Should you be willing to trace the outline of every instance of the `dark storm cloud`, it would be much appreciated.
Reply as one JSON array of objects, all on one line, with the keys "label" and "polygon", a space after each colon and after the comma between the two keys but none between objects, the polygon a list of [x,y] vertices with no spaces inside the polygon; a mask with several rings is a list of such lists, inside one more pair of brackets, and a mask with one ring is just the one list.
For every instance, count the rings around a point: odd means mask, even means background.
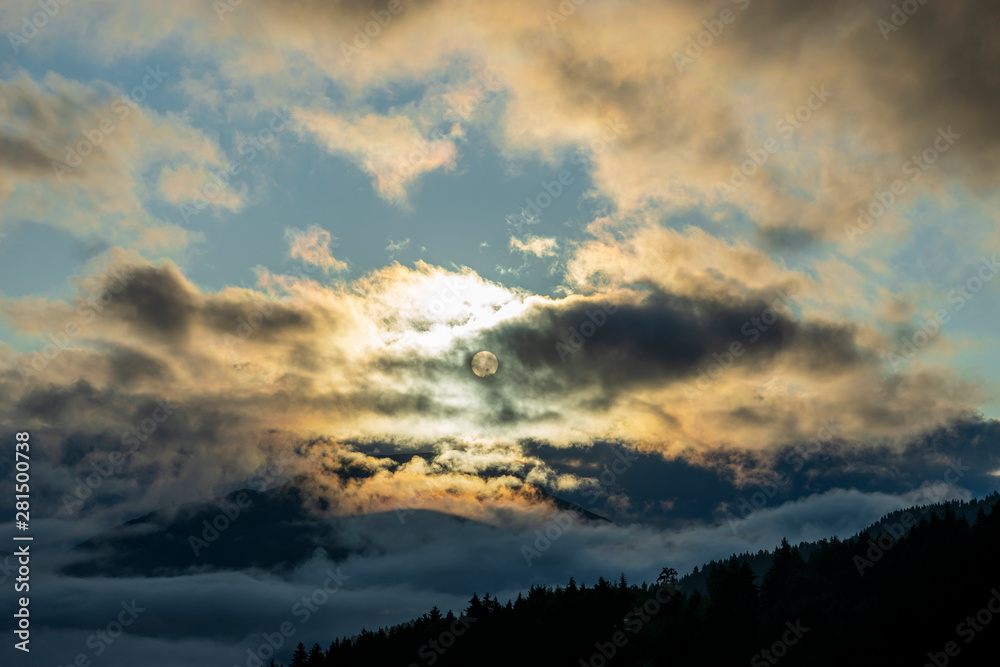
[{"label": "dark storm cloud", "polygon": [[870,132],[887,134],[897,139],[900,149],[920,150],[932,139],[935,127],[952,125],[976,140],[961,148],[967,157],[974,154],[965,175],[983,186],[992,186],[1000,144],[1000,127],[996,122],[996,111],[1000,102],[1000,44],[995,37],[1000,27],[1000,4],[986,0],[956,0],[952,2],[879,0],[872,2],[825,2],[821,0],[761,0],[754,2],[731,29],[735,46],[752,62],[770,62],[785,67],[792,53],[834,48],[845,65],[842,73],[856,78],[880,104],[870,108],[865,120]]},{"label": "dark storm cloud", "polygon": [[389,12],[387,0],[342,0],[331,2],[324,0],[301,0],[291,3],[274,0],[265,0],[254,4],[253,10],[263,21],[268,30],[273,30],[276,25],[297,30],[305,29],[314,30],[318,28],[328,34],[335,34],[351,40],[355,38],[352,29],[373,20],[373,13],[388,12],[393,25],[415,20],[413,16],[439,4],[438,0],[400,0],[398,5],[394,4],[395,11]]},{"label": "dark storm cloud", "polygon": [[16,413],[26,418],[37,418],[50,423],[59,423],[68,417],[72,418],[84,413],[103,413],[124,402],[124,398],[110,391],[101,391],[85,380],[79,380],[71,385],[49,385],[48,387],[34,390],[24,395],[18,402],[15,408]]},{"label": "dark storm cloud", "polygon": [[[282,305],[259,300],[242,303],[210,298],[203,306],[202,315],[206,325],[220,333],[229,333],[239,335],[241,326],[246,330],[248,324],[254,331],[254,337],[264,341],[274,340],[289,334],[308,333],[316,323],[308,312]],[[266,326],[260,326],[257,322],[266,322]]]},{"label": "dark storm cloud", "polygon": [[199,324],[220,335],[225,334],[267,342],[290,334],[307,333],[315,323],[308,312],[270,301],[259,294],[241,299],[223,294],[203,295],[188,284],[177,270],[169,266],[133,266],[123,268],[122,272],[127,278],[123,289],[117,278],[109,277],[105,285],[114,295],[107,309],[114,316],[133,327],[142,335],[174,344],[183,343],[192,333],[195,326]]},{"label": "dark storm cloud", "polygon": [[[599,382],[609,394],[640,384],[664,384],[690,378],[719,355],[729,354],[733,344],[739,344],[745,351],[737,362],[750,368],[759,368],[783,354],[798,358],[810,373],[834,375],[846,368],[873,361],[870,355],[855,345],[853,328],[849,325],[800,322],[773,308],[773,303],[760,298],[727,303],[654,292],[637,304],[591,300],[575,302],[570,306],[540,306],[518,320],[495,327],[476,341],[484,349],[503,350],[504,363],[517,365],[539,392],[587,381]],[[574,351],[574,341],[583,343]],[[762,316],[771,323],[763,325]],[[608,304],[614,312],[605,312]]]},{"label": "dark storm cloud", "polygon": [[[33,467],[33,502],[40,512],[65,517],[67,493],[82,501],[73,508],[74,515],[83,516],[110,508],[127,513],[144,508],[151,509],[164,499],[143,495],[161,484],[176,484],[173,499],[181,500],[209,493],[216,484],[244,483],[256,460],[266,455],[257,435],[250,436],[245,418],[236,410],[214,401],[178,401],[162,396],[128,392],[120,388],[100,388],[82,380],[70,385],[49,385],[28,391],[12,408],[20,424],[31,429],[39,459]],[[207,461],[228,460],[221,470],[206,470]],[[0,462],[0,471],[13,473],[13,462]]]},{"label": "dark storm cloud", "polygon": [[[566,499],[621,523],[635,522],[662,527],[680,527],[695,522],[711,523],[727,516],[718,509],[723,506],[738,507],[741,499],[764,490],[768,507],[775,508],[784,503],[849,488],[865,494],[882,493],[900,495],[944,481],[983,497],[1000,487],[1000,478],[994,473],[1000,469],[1000,422],[993,420],[963,420],[910,441],[902,448],[854,445],[833,438],[820,442],[802,442],[779,450],[772,458],[732,449],[722,449],[709,453],[698,465],[681,459],[666,460],[656,452],[635,451],[612,443],[597,442],[578,447],[558,448],[539,442],[526,442],[524,452],[540,458],[559,473],[589,477],[599,481],[597,501],[590,500],[594,495],[573,490],[559,493]],[[610,502],[615,495],[629,499],[625,507]],[[734,470],[742,471],[742,480],[734,478]],[[927,498],[925,504],[945,498]]]},{"label": "dark storm cloud", "polygon": [[109,351],[108,360],[112,379],[120,386],[128,386],[138,381],[147,380],[164,381],[170,379],[171,372],[168,366],[155,358],[138,350],[122,346]]},{"label": "dark storm cloud", "polygon": [[27,172],[40,172],[50,169],[52,157],[31,140],[21,137],[11,137],[0,134],[0,164],[6,169]]},{"label": "dark storm cloud", "polygon": [[136,328],[142,334],[166,340],[177,341],[187,336],[197,310],[197,295],[188,288],[175,270],[167,267],[130,267],[127,271],[130,277],[126,285],[115,297],[109,306],[111,313]]},{"label": "dark storm cloud", "polygon": [[[914,439],[901,450],[885,447],[844,447],[843,443],[829,442],[815,449],[815,454],[808,456],[795,476],[802,494],[830,488],[857,488],[868,491],[880,490],[890,493],[908,492],[924,482],[940,480],[950,465],[959,463],[963,467],[957,484],[983,496],[1000,486],[1000,476],[993,474],[1000,469],[1000,420],[960,420]],[[787,468],[798,467],[798,458],[791,456],[792,464],[778,464]],[[784,461],[791,453],[790,449],[779,453],[778,461]]]}]

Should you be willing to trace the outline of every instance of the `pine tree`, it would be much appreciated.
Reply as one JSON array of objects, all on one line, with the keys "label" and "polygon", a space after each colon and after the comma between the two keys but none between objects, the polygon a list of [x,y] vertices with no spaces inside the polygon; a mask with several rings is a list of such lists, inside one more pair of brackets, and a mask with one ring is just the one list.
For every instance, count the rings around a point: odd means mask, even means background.
[{"label": "pine tree", "polygon": [[466,610],[465,615],[478,619],[483,618],[485,614],[483,605],[476,593],[475,592],[469,602],[469,606]]},{"label": "pine tree", "polygon": [[678,579],[678,574],[677,570],[671,567],[663,567],[656,581],[657,585],[662,587],[667,586],[676,586]]},{"label": "pine tree", "polygon": [[323,667],[323,653],[322,649],[318,643],[315,643],[309,653],[307,663],[308,667]]},{"label": "pine tree", "polygon": [[290,667],[308,667],[308,656],[304,644],[300,641],[292,655]]}]

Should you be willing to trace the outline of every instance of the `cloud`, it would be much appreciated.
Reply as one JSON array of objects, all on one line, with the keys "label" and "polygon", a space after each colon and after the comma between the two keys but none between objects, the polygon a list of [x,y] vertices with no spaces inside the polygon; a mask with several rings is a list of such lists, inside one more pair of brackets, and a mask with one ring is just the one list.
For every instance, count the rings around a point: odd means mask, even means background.
[{"label": "cloud", "polygon": [[330,250],[331,246],[337,247],[335,239],[331,236],[330,232],[316,225],[312,225],[305,231],[290,227],[285,229],[285,235],[290,244],[289,256],[319,267],[328,273],[344,271],[348,269],[347,263],[334,258]]},{"label": "cloud", "polygon": [[510,240],[510,247],[512,251],[514,250],[539,257],[555,256],[558,243],[555,238],[549,238],[534,236],[530,236],[524,241],[512,236]]},{"label": "cloud", "polygon": [[[829,4],[817,2],[727,3],[735,19],[699,48],[690,45],[719,14],[692,0],[666,4],[644,0],[620,14],[598,6],[580,7],[556,28],[526,0],[489,8],[448,1],[425,4],[404,3],[388,25],[358,47],[355,32],[384,7],[375,2],[283,4],[269,0],[226,13],[224,21],[207,21],[202,4],[181,1],[150,15],[108,0],[87,10],[98,16],[115,12],[115,21],[95,21],[103,55],[149,52],[169,35],[183,34],[193,50],[219,60],[222,85],[253,87],[262,105],[300,99],[296,114],[303,136],[350,160],[371,176],[378,195],[402,205],[420,175],[457,166],[456,139],[474,128],[488,135],[510,159],[537,157],[554,162],[571,157],[589,169],[596,188],[621,210],[709,208],[730,215],[740,212],[761,230],[761,242],[802,249],[819,240],[846,242],[844,230],[875,192],[902,177],[905,164],[934,145],[940,129],[951,127],[963,138],[907,187],[928,197],[944,198],[952,186],[985,196],[999,163],[1000,140],[991,118],[999,88],[991,73],[999,54],[987,32],[993,9],[969,0],[924,7],[887,35],[878,24],[894,12],[891,0]],[[477,102],[470,113],[448,113],[456,95],[475,87],[475,76],[487,69],[497,104]],[[414,102],[382,108],[372,91],[413,90]],[[42,39],[83,39],[81,30],[70,22],[52,22]],[[755,173],[725,196],[718,187],[745,164]],[[769,138],[778,143],[762,166],[751,163]],[[881,222],[911,224],[895,209]],[[347,59],[343,44],[361,51]],[[330,97],[338,99],[338,112],[329,111]]]},{"label": "cloud", "polygon": [[[149,203],[156,201],[174,202],[201,175],[207,183],[207,170],[221,167],[224,154],[213,140],[173,114],[158,114],[138,101],[162,93],[170,74],[152,66],[140,85],[127,93],[105,83],[85,84],[50,73],[41,82],[22,72],[0,82],[0,111],[9,121],[0,132],[0,143],[5,147],[0,164],[0,196],[4,201],[3,224],[16,220],[35,220],[60,227],[82,238],[97,237],[143,250],[179,250],[200,236],[150,212]],[[240,206],[239,199],[231,193],[219,203],[231,208]],[[156,170],[160,169],[159,189],[154,188]]]},{"label": "cloud", "polygon": [[304,129],[311,133],[332,153],[345,156],[373,178],[373,185],[380,196],[398,203],[405,203],[409,186],[423,174],[441,168],[449,170],[456,166],[457,150],[453,142],[444,139],[426,140],[416,128],[407,116],[384,117],[373,113],[346,118],[329,113],[296,109],[294,115]]},{"label": "cloud", "polygon": [[411,239],[407,238],[401,241],[392,241],[391,238],[385,249],[390,252],[390,257],[395,257],[400,252],[408,247]]},{"label": "cloud", "polygon": [[[38,436],[37,502],[44,515],[64,511],[63,499],[118,452],[129,454],[83,504],[74,538],[157,507],[239,486],[271,459],[288,454],[292,473],[310,473],[315,510],[345,518],[343,535],[373,556],[349,564],[367,584],[343,593],[347,621],[330,610],[318,635],[409,618],[434,603],[459,603],[474,580],[512,592],[528,579],[550,584],[571,571],[587,577],[655,574],[667,552],[684,568],[730,552],[846,531],[900,503],[962,442],[970,488],[997,469],[995,423],[977,417],[983,387],[946,368],[914,362],[897,373],[884,359],[923,301],[918,293],[899,298],[891,258],[871,255],[875,233],[848,249],[843,228],[920,158],[928,165],[879,224],[904,239],[920,221],[909,209],[920,198],[945,208],[971,194],[987,206],[998,168],[996,6],[967,1],[925,4],[895,31],[878,24],[893,13],[893,2],[667,3],[639,0],[626,7],[584,2],[554,29],[535,3],[410,2],[361,47],[354,40],[383,2],[246,2],[219,18],[204,1],[182,0],[149,10],[118,1],[97,0],[49,23],[30,48],[75,49],[86,62],[134,64],[166,49],[199,66],[147,93],[169,106],[177,89],[209,117],[130,104],[119,85],[16,73],[0,82],[0,221],[37,220],[138,252],[107,252],[68,298],[0,299],[0,311],[20,346],[0,345],[0,423],[20,423]],[[462,171],[462,147],[492,143],[512,174],[525,164],[576,165],[602,210],[580,239],[533,236],[509,240],[511,252],[566,259],[559,299],[491,282],[468,268],[394,264],[334,283],[259,269],[255,285],[208,290],[199,270],[158,259],[200,239],[162,215],[220,178],[228,165],[215,129],[280,104],[291,105],[299,137],[361,169],[380,198],[405,209],[425,176]],[[574,531],[528,573],[509,569],[536,522],[553,511],[525,482],[575,497],[599,484],[611,442],[643,454],[645,464],[601,491],[600,509],[621,521],[700,521],[758,482],[831,421],[838,425],[781,498],[759,512],[731,539],[728,527],[600,526]],[[89,583],[60,581],[67,617],[53,606],[40,615],[68,634],[97,596],[111,608],[136,585],[151,591],[166,622],[197,636],[204,619],[190,617],[191,598],[205,617],[224,609],[260,610],[260,601],[307,594],[324,562],[322,555],[287,582],[234,576]],[[347,270],[329,231],[307,222],[286,229],[290,257],[333,273]],[[422,526],[434,539],[398,532],[394,508],[439,510],[471,521],[438,518]],[[164,648],[141,627],[115,647],[125,665]],[[178,651],[240,648],[245,619],[229,617],[225,638],[198,638]],[[485,348],[500,357],[500,373],[479,379],[468,370],[471,355]],[[691,46],[724,6],[736,19],[695,54]],[[211,201],[220,211],[244,211],[247,191],[233,186]],[[0,6],[0,18],[15,31],[31,2]],[[395,257],[409,238],[385,247]]]},{"label": "cloud", "polygon": [[[328,644],[335,637],[406,621],[434,606],[460,614],[472,592],[496,594],[502,602],[526,591],[529,584],[564,585],[571,573],[578,583],[592,584],[601,576],[610,579],[623,572],[630,582],[651,581],[665,565],[685,573],[709,560],[727,557],[732,553],[776,548],[783,536],[793,543],[836,536],[846,538],[889,512],[909,506],[912,500],[904,494],[864,493],[839,489],[759,511],[734,534],[728,525],[694,525],[671,530],[574,522],[528,565],[521,549],[537,544],[537,528],[500,529],[423,512],[412,513],[402,524],[393,512],[344,519],[334,527],[341,540],[366,548],[366,552],[335,561],[322,551],[285,577],[245,572],[202,573],[171,577],[70,578],[53,575],[49,566],[34,560],[34,576],[52,594],[38,597],[37,616],[47,618],[46,641],[38,646],[41,657],[54,663],[92,650],[85,641],[94,631],[115,619],[123,601],[143,609],[136,620],[101,656],[109,665],[133,665],[146,650],[155,656],[153,664],[217,664],[221,660],[243,663],[247,653],[265,641],[262,635],[290,622],[296,633],[278,656],[287,658],[296,642]],[[294,605],[329,580],[331,571],[339,575],[343,582],[307,615]],[[44,550],[52,560],[52,545]]]},{"label": "cloud", "polygon": [[[617,440],[644,452],[742,476],[747,460],[775,461],[785,447],[811,440],[829,419],[840,425],[836,436],[849,450],[879,444],[899,450],[915,437],[972,415],[977,389],[944,370],[920,367],[893,373],[882,363],[883,341],[848,322],[800,312],[774,295],[770,282],[796,284],[788,272],[758,261],[750,251],[724,245],[717,249],[731,271],[758,271],[758,283],[736,288],[722,273],[637,275],[589,294],[550,299],[490,283],[469,270],[449,271],[420,262],[409,268],[397,264],[336,285],[260,271],[257,287],[204,291],[169,262],[156,265],[124,259],[83,282],[87,288],[72,302],[10,299],[0,302],[0,310],[14,329],[40,338],[26,355],[3,349],[2,400],[35,430],[51,429],[49,457],[58,467],[59,490],[73,489],[73,476],[127,444],[129,430],[144,424],[157,430],[128,464],[129,474],[107,481],[100,494],[139,496],[129,507],[156,507],[169,494],[205,493],[245,480],[262,459],[280,450],[299,452],[304,469],[339,469],[351,451],[380,442],[392,452],[429,447],[440,455],[430,467],[419,462],[337,489],[354,511],[375,511],[401,499],[418,497],[457,514],[483,518],[501,507],[525,505],[516,490],[531,474],[570,490],[585,482],[553,474],[519,444],[532,440],[564,448]],[[469,371],[471,355],[485,348],[498,355],[501,371],[484,382]],[[178,405],[175,415],[159,426],[149,420],[159,400]],[[502,468],[512,477],[484,483],[476,474]],[[698,236],[670,236],[679,249]],[[718,288],[698,290],[697,281]]]},{"label": "cloud", "polygon": [[[203,166],[182,165],[178,167],[166,166],[160,171],[159,192],[164,200],[176,205],[185,204],[190,205],[195,198],[199,196],[214,205],[222,207],[234,212],[240,210],[246,203],[242,193],[238,193],[227,187],[214,191],[219,184],[213,173]],[[210,185],[214,195],[205,197]]]}]

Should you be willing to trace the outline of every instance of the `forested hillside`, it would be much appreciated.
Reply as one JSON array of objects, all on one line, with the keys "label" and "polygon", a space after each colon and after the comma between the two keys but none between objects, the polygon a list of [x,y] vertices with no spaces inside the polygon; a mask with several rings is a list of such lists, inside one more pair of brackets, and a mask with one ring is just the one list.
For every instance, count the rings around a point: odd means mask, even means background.
[{"label": "forested hillside", "polygon": [[570,579],[566,587],[533,587],[526,596],[503,602],[488,594],[474,595],[459,616],[435,608],[409,623],[334,640],[325,651],[316,644],[311,651],[300,645],[292,657],[290,666],[436,665],[442,667],[529,665],[549,666],[772,665],[994,665],[1000,645],[1000,622],[994,622],[1000,607],[1000,513],[979,507],[973,523],[949,504],[940,515],[931,511],[898,539],[889,531],[867,530],[848,540],[826,539],[813,545],[807,558],[785,540],[771,556],[771,566],[758,584],[749,563],[737,556],[705,566],[707,593],[687,589],[667,562],[657,582],[637,584],[603,579],[589,586]]}]

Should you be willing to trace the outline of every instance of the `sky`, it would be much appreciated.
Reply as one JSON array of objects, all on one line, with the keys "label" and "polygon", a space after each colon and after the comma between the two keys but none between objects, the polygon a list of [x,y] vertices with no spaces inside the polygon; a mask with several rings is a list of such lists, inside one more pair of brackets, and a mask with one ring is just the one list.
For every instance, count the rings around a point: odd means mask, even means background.
[{"label": "sky", "polygon": [[[665,548],[686,569],[737,550],[773,547],[783,534],[809,540],[852,531],[918,499],[981,496],[996,489],[998,462],[998,209],[1000,66],[997,3],[781,0],[555,2],[182,0],[154,5],[107,0],[9,0],[0,9],[0,349],[0,434],[32,433],[34,494],[40,536],[56,563],[73,544],[145,513],[238,490],[271,461],[283,460],[282,481],[301,474],[357,540],[388,543],[357,563],[342,606],[326,608],[326,625],[346,634],[460,602],[486,586],[514,595],[532,583],[564,583],[570,575],[655,577]],[[324,556],[287,579],[234,573],[186,575],[175,582],[122,580],[101,589],[113,608],[133,585],[158,590],[160,622],[137,627],[102,664],[122,664],[155,646],[167,665],[194,652],[227,661],[263,622],[286,613],[283,603],[216,634],[174,624],[173,583],[219,594],[229,611],[312,586]],[[578,530],[542,568],[527,567],[517,549],[555,510],[526,485],[591,506],[614,524]],[[86,638],[89,581],[50,574],[67,612],[48,599],[51,661],[69,660]],[[435,516],[411,531],[421,548],[405,578],[380,518],[403,507]],[[83,478],[117,451],[124,461],[72,512],[66,501]],[[737,530],[728,521],[779,473],[790,481]],[[440,563],[444,553],[471,560],[478,552],[491,554],[455,580]],[[498,371],[481,379],[469,363],[481,349],[497,355]],[[642,462],[607,482],[617,451]],[[409,602],[387,610],[381,596],[394,590]]]}]

